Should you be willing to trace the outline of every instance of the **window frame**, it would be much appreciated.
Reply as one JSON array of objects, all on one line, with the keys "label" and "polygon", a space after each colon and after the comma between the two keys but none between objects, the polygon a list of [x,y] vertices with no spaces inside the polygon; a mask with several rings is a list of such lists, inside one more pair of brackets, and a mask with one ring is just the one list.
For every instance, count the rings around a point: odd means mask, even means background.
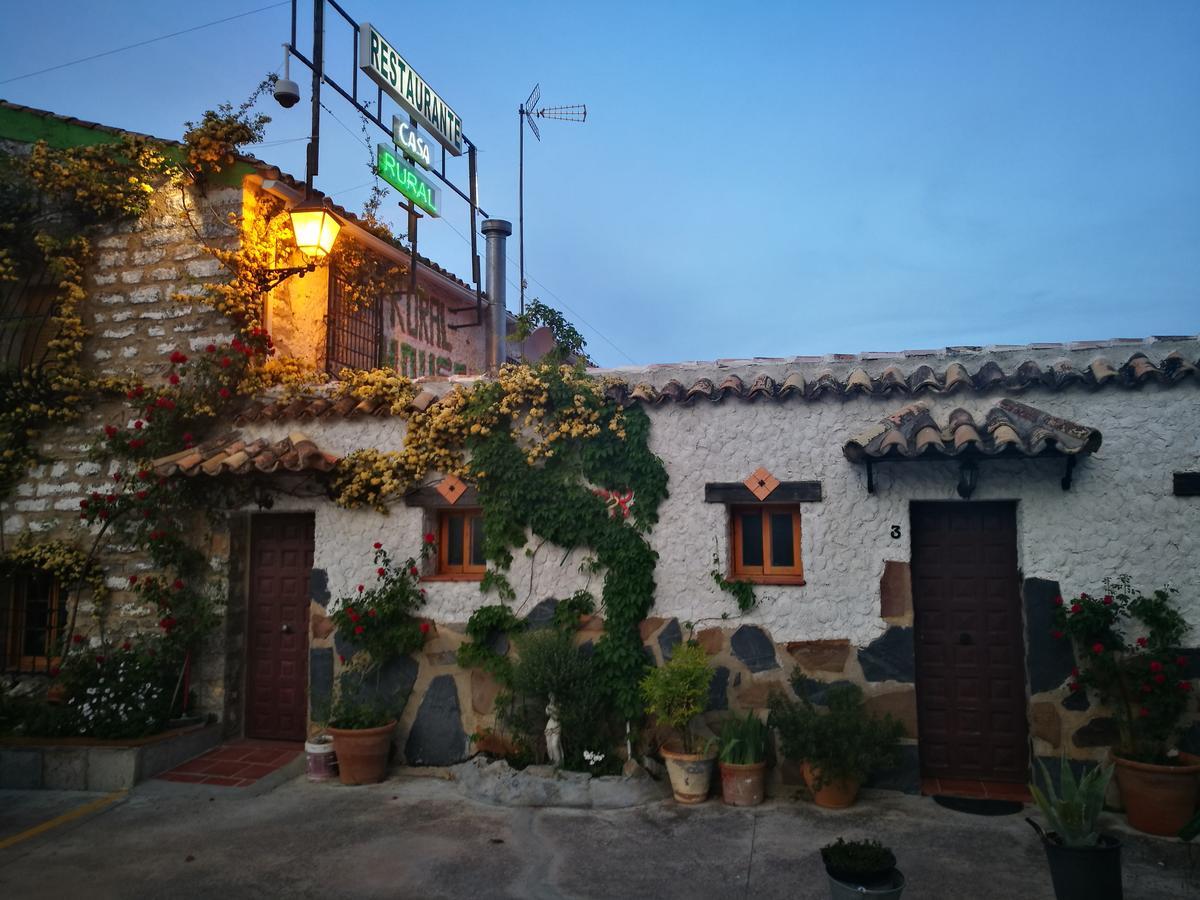
[{"label": "window frame", "polygon": [[[479,520],[482,526],[483,510],[478,507],[462,507],[449,506],[435,510],[436,519],[437,553],[434,573],[422,579],[430,581],[480,581],[486,570],[486,563],[476,564],[471,561],[474,549],[472,521]],[[449,525],[451,517],[461,516],[463,520],[463,562],[459,566],[448,562],[449,542]]]},{"label": "window frame", "polygon": [[[52,573],[40,570],[16,572],[0,581],[0,590],[6,594],[4,616],[0,623],[3,627],[3,670],[10,672],[33,673],[48,670],[61,662],[61,656],[53,652],[59,647],[64,613],[61,604],[62,596],[59,581]],[[48,652],[43,655],[27,655],[23,651],[30,582],[37,577],[48,577],[50,585],[48,599],[49,613],[46,631]]]},{"label": "window frame", "polygon": [[[761,584],[792,585],[805,585],[801,550],[802,518],[799,503],[759,503],[755,504],[732,504],[727,507],[729,520],[730,544],[729,579]],[[792,520],[792,541],[795,564],[787,567],[773,566],[770,562],[771,538],[771,513],[790,512]],[[749,512],[762,514],[762,532],[763,562],[761,566],[746,567],[741,564],[743,543],[742,515]]]}]

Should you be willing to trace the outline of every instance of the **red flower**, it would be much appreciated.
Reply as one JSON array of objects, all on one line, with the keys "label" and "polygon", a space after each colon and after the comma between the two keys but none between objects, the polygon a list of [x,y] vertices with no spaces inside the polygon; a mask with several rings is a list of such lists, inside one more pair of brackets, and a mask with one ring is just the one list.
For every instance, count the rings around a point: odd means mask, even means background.
[{"label": "red flower", "polygon": [[377,615],[377,611],[373,608],[368,610],[368,616],[371,617],[376,617]]},{"label": "red flower", "polygon": [[191,443],[194,439],[193,434],[189,432],[185,432],[182,436],[182,440],[186,443]]},{"label": "red flower", "polygon": [[1145,637],[1139,637],[1136,642],[1138,647],[1145,648],[1148,644],[1148,639]]},{"label": "red flower", "polygon": [[360,617],[355,611],[351,610],[348,613],[348,617],[353,624],[359,621]]},{"label": "red flower", "polygon": [[1180,656],[1176,658],[1176,665],[1180,667],[1186,667],[1188,661],[1186,657]]},{"label": "red flower", "polygon": [[221,358],[220,362],[221,368],[228,368],[232,363],[231,357],[226,356]]},{"label": "red flower", "polygon": [[77,645],[83,643],[85,639],[82,635],[78,634],[74,634],[72,637],[72,642]]},{"label": "red flower", "polygon": [[1064,636],[1063,632],[1059,630],[1052,630],[1051,633],[1052,638],[1056,640],[1061,640]]},{"label": "red flower", "polygon": [[188,356],[177,350],[171,353],[170,360],[173,364],[180,364],[188,362]]},{"label": "red flower", "polygon": [[1153,672],[1159,672],[1163,669],[1162,663],[1156,660],[1150,661],[1150,670]]},{"label": "red flower", "polygon": [[1110,595],[1105,595],[1103,599],[1103,604],[1107,606],[1108,605],[1112,605],[1114,601],[1113,597]]},{"label": "red flower", "polygon": [[418,590],[421,597],[425,597],[426,595],[426,589],[422,588]]},{"label": "red flower", "polygon": [[1072,614],[1076,614],[1082,611],[1082,607],[1080,603],[1075,603],[1070,607],[1070,611]]},{"label": "red flower", "polygon": [[1154,676],[1154,681],[1159,684],[1164,683],[1166,679],[1166,675],[1160,672]]},{"label": "red flower", "polygon": [[430,631],[430,624],[424,621],[420,623],[420,629],[421,633],[426,634]]},{"label": "red flower", "polygon": [[1075,692],[1079,691],[1082,685],[1076,682],[1070,682],[1069,687],[1070,691]]},{"label": "red flower", "polygon": [[223,399],[228,399],[231,395],[231,393],[227,387],[221,387],[218,391],[219,396]]},{"label": "red flower", "polygon": [[411,575],[415,577],[419,574],[418,570],[416,566],[412,566],[409,571]]},{"label": "red flower", "polygon": [[359,625],[355,627],[354,632],[357,635],[364,633],[364,626]]},{"label": "red flower", "polygon": [[382,549],[382,544],[379,542],[375,542],[373,545],[374,549],[377,550]]},{"label": "red flower", "polygon": [[435,541],[435,534],[431,533],[424,534],[424,539],[425,543],[429,544],[433,544]]},{"label": "red flower", "polygon": [[386,569],[380,566],[377,570],[377,575],[382,578],[386,573]]},{"label": "red flower", "polygon": [[100,519],[105,520],[109,518],[109,511],[106,509],[101,509],[98,514]]},{"label": "red flower", "polygon": [[104,426],[104,432],[108,438],[112,438],[117,434],[118,430],[115,426],[109,425]]},{"label": "red flower", "polygon": [[360,593],[364,591],[365,587],[362,583],[357,586],[357,591]]},{"label": "red flower", "polygon": [[176,626],[177,622],[174,618],[168,616],[159,621],[159,627],[169,633],[172,628]]},{"label": "red flower", "polygon": [[1153,689],[1152,685],[1148,682],[1142,684],[1141,689],[1141,693],[1150,693]]},{"label": "red flower", "polygon": [[180,579],[175,579],[172,586],[176,590],[181,590],[184,586],[184,582]]},{"label": "red flower", "polygon": [[80,500],[80,505],[79,503],[81,509],[86,509],[88,506],[88,500],[85,498]]},{"label": "red flower", "polygon": [[142,430],[144,423],[141,419],[135,420],[135,421],[133,426],[135,430]]},{"label": "red flower", "polygon": [[180,378],[178,374],[174,373],[170,373],[167,377],[168,382],[172,385],[178,385],[180,382]]},{"label": "red flower", "polygon": [[1105,647],[1103,643],[1098,642],[1092,645],[1092,650],[1094,654],[1099,655],[1103,654]]},{"label": "red flower", "polygon": [[138,471],[138,478],[144,480],[149,480],[152,476],[151,471],[143,469]]},{"label": "red flower", "polygon": [[125,641],[122,645],[122,649],[125,651],[128,651],[132,649],[132,645],[129,641]]},{"label": "red flower", "polygon": [[136,492],[135,491],[135,495],[138,500],[145,500],[149,494],[144,490],[140,490]]},{"label": "red flower", "polygon": [[339,654],[339,660],[343,665],[346,661],[346,657],[343,655]]},{"label": "red flower", "polygon": [[1053,602],[1055,606],[1061,607],[1063,605],[1064,601],[1061,595],[1059,595],[1054,598]]},{"label": "red flower", "polygon": [[211,353],[215,353],[217,348],[215,344],[210,344],[205,347],[206,352]]},{"label": "red flower", "polygon": [[113,481],[118,483],[122,480],[123,476],[121,472],[115,472],[112,476]]},{"label": "red flower", "polygon": [[1073,667],[1071,671],[1072,676],[1078,678],[1080,674],[1078,667]]},{"label": "red flower", "polygon": [[1139,716],[1143,718],[1149,717],[1150,713],[1149,709],[1145,707],[1141,707],[1139,711]]},{"label": "red flower", "polygon": [[129,584],[133,585],[137,583],[138,579],[138,574],[131,574],[128,578]]},{"label": "red flower", "polygon": [[174,401],[167,397],[163,396],[159,396],[155,402],[155,407],[171,410],[175,409],[175,405]]},{"label": "red flower", "polygon": [[103,655],[96,655],[95,660],[97,664],[101,664],[104,662],[106,657]]}]

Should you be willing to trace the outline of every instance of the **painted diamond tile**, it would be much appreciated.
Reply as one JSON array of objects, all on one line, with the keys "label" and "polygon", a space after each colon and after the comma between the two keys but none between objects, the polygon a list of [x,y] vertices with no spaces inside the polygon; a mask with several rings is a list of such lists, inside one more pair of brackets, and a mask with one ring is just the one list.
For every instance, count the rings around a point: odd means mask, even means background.
[{"label": "painted diamond tile", "polygon": [[437,491],[448,503],[453,504],[457,502],[464,492],[466,487],[465,483],[455,475],[451,474],[442,479],[435,487]]},{"label": "painted diamond tile", "polygon": [[779,486],[780,481],[776,478],[764,467],[760,467],[754,473],[744,480],[743,484],[756,496],[758,500],[763,501]]}]

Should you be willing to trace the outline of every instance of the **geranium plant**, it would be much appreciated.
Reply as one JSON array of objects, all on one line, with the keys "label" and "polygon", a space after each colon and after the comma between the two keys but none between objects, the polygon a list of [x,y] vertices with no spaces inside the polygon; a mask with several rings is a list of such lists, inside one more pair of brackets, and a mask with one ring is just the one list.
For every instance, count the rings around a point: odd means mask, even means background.
[{"label": "geranium plant", "polygon": [[1118,755],[1150,764],[1169,762],[1168,746],[1187,707],[1193,683],[1185,677],[1188,660],[1178,652],[1189,627],[1172,600],[1177,591],[1167,586],[1147,595],[1133,588],[1129,575],[1105,579],[1101,596],[1082,593],[1070,602],[1056,596],[1056,637],[1072,640],[1078,665],[1074,670],[1070,690],[1096,689],[1103,703],[1113,710],[1119,730]]},{"label": "geranium plant", "polygon": [[[414,614],[425,602],[425,591],[420,584],[420,572],[417,558],[410,557],[398,565],[380,541],[373,544],[374,571],[347,596],[339,598],[338,607],[330,616],[338,631],[348,640],[368,654],[373,665],[379,666],[395,658],[415,651],[423,645],[429,626]],[[422,561],[430,555],[435,545],[427,539],[422,545],[419,556]]]}]

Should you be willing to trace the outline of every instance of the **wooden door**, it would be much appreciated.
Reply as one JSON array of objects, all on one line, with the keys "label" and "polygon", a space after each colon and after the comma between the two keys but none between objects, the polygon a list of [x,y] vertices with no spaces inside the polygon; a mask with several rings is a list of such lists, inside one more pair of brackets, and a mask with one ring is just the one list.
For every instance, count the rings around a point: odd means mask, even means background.
[{"label": "wooden door", "polygon": [[1006,502],[952,503],[913,503],[911,509],[912,563],[919,745],[922,773],[927,776],[1025,783],[1028,779],[1028,746],[1023,633],[1017,558],[1015,504]]},{"label": "wooden door", "polygon": [[307,713],[307,672],[309,605],[309,580],[313,559],[314,524],[312,514],[259,514],[251,519],[246,725],[245,732],[248,737],[285,740],[303,740],[306,735]]}]

